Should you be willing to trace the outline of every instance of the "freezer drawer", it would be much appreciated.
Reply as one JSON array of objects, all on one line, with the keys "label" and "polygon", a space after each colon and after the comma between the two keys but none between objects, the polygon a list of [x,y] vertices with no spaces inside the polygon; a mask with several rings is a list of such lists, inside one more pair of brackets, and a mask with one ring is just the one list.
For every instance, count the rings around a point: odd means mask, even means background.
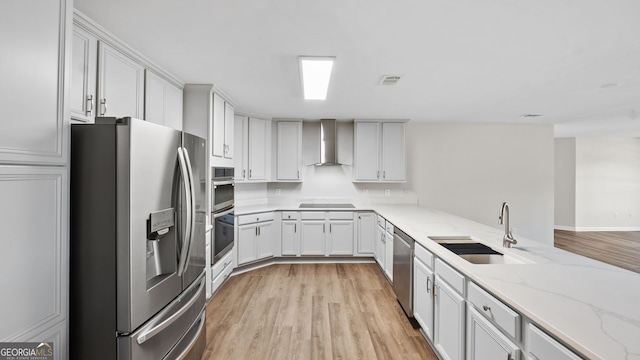
[{"label": "freezer drawer", "polygon": [[206,299],[205,292],[205,278],[203,273],[193,284],[165,308],[132,334],[118,338],[118,360],[156,360],[165,358],[175,345],[180,343],[187,333],[191,332],[198,319],[202,317]]}]

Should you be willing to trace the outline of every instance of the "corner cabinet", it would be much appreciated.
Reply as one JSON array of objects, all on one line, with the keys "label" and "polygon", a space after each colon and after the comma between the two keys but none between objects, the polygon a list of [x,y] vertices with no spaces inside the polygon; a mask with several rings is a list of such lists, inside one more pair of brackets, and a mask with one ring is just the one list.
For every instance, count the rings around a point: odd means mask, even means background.
[{"label": "corner cabinet", "polygon": [[356,120],[354,134],[354,161],[353,182],[406,182],[405,127],[405,122],[385,122]]},{"label": "corner cabinet", "polygon": [[276,180],[283,181],[301,181],[302,153],[302,121],[276,121],[277,135],[276,176]]},{"label": "corner cabinet", "polygon": [[236,242],[237,265],[239,266],[274,256],[274,212],[264,213],[238,216],[238,222]]},{"label": "corner cabinet", "polygon": [[270,142],[271,128],[269,120],[238,115],[234,119],[235,126],[234,135],[235,151],[234,161],[235,169],[235,180],[239,182],[245,181],[262,182],[266,182],[269,178]]}]

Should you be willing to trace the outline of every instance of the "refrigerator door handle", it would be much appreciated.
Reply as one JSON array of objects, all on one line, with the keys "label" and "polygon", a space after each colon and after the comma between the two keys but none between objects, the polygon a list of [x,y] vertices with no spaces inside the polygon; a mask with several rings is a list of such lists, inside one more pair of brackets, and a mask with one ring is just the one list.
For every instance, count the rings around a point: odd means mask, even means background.
[{"label": "refrigerator door handle", "polygon": [[192,206],[191,181],[189,177],[185,157],[184,148],[180,147],[178,149],[178,156],[180,171],[183,179],[184,189],[186,196],[187,216],[185,233],[183,235],[180,258],[178,265],[178,271],[177,275],[181,277],[184,271],[187,260],[190,240],[192,229]]},{"label": "refrigerator door handle", "polygon": [[205,282],[201,281],[197,292],[193,295],[189,301],[176,312],[166,319],[161,322],[157,325],[146,331],[137,336],[136,341],[140,345],[149,340],[161,332],[181,317],[184,313],[188,311],[191,307],[198,299],[205,288],[204,286]]},{"label": "refrigerator door handle", "polygon": [[187,260],[184,265],[185,270],[188,264],[188,261],[191,257],[191,251],[193,242],[195,237],[196,221],[196,205],[195,182],[190,157],[187,149],[183,147],[184,155],[189,177],[190,189],[191,205],[190,209],[191,215],[191,230],[188,243],[187,250]]}]

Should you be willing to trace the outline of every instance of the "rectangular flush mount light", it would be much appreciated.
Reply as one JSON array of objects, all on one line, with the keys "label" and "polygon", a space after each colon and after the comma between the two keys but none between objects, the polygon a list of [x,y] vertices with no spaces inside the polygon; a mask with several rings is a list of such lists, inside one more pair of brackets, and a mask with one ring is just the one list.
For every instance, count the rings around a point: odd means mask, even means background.
[{"label": "rectangular flush mount light", "polygon": [[299,59],[304,96],[305,100],[326,100],[329,82],[335,57],[322,57],[300,56]]}]

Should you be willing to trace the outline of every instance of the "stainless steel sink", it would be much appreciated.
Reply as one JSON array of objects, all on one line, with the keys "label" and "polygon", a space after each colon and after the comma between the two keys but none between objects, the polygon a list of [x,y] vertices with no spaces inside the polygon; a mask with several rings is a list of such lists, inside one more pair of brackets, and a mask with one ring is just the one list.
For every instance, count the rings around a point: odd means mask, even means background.
[{"label": "stainless steel sink", "polygon": [[451,237],[429,237],[429,238],[465,260],[473,264],[519,264],[532,263],[531,261],[505,254],[481,243],[474,241],[471,237],[465,236],[453,236]]},{"label": "stainless steel sink", "polygon": [[356,207],[352,204],[348,203],[301,203],[298,208],[310,208],[314,209],[333,208],[354,208]]}]

